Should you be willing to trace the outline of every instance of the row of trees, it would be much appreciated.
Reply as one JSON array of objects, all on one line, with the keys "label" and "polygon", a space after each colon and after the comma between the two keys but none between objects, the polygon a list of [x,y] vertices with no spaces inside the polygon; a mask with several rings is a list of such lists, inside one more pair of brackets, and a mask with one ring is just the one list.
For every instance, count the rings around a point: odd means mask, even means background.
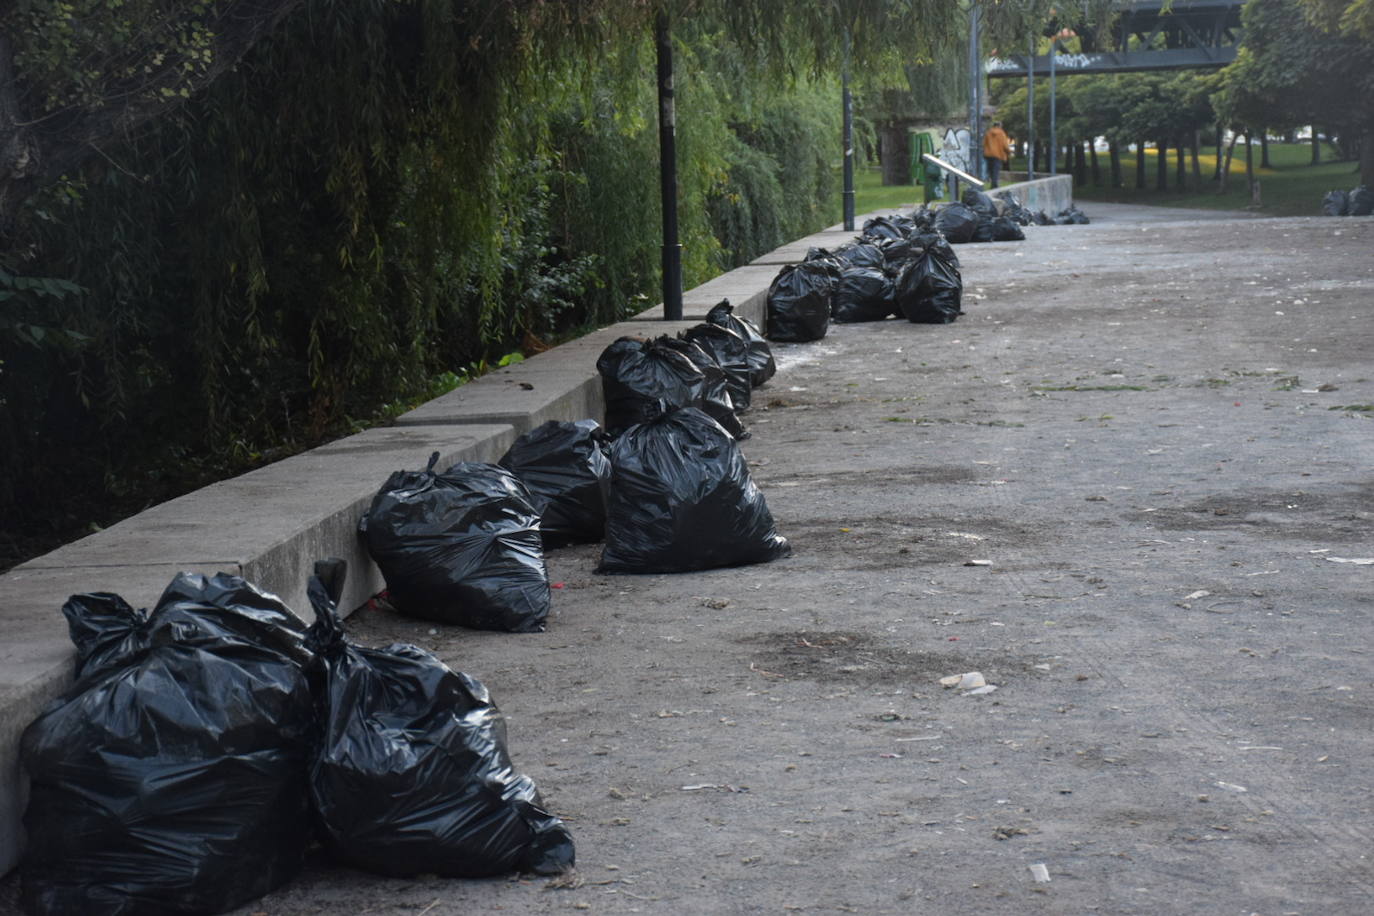
[{"label": "row of trees", "polygon": [[[653,31],[659,14],[671,22],[677,59],[680,193],[685,279],[690,284],[839,218],[839,69],[847,52],[854,71],[881,84],[911,59],[960,43],[967,11],[942,0],[826,0],[798,5],[753,0],[235,0],[3,0],[0,11],[0,535],[70,531],[71,523],[110,517],[110,496],[129,509],[389,414],[508,354],[638,310],[658,288],[659,224]],[[1047,0],[991,5],[988,27],[1018,33],[1048,8]]]},{"label": "row of trees", "polygon": [[[1346,6],[1337,0],[1249,0],[1242,11],[1244,37],[1235,62],[1220,71],[1180,71],[1162,74],[1078,75],[1060,77],[1056,108],[1057,138],[1063,143],[1053,154],[1064,156],[1063,170],[1083,180],[1090,169],[1096,182],[1102,172],[1094,142],[1099,137],[1107,141],[1111,184],[1122,185],[1119,149],[1133,144],[1142,150],[1147,142],[1157,147],[1155,186],[1164,190],[1172,179],[1179,189],[1228,174],[1221,160],[1234,149],[1221,147],[1223,133],[1263,137],[1311,126],[1314,135],[1314,157],[1321,155],[1315,137],[1319,133],[1331,138],[1343,156],[1360,156],[1362,181],[1374,185],[1374,32],[1359,0]],[[1001,117],[1014,136],[1027,137],[1027,89],[994,84]],[[1049,117],[1049,94],[1042,85],[1036,94],[1034,115],[1038,134],[1037,162],[1046,164],[1050,151],[1043,145]],[[1218,163],[1211,175],[1204,175],[1198,161],[1199,147],[1216,143]],[[1146,186],[1144,157],[1137,157],[1136,186]],[[1068,39],[1068,50],[1075,50],[1076,38]],[[1175,152],[1172,170],[1167,152]]]}]

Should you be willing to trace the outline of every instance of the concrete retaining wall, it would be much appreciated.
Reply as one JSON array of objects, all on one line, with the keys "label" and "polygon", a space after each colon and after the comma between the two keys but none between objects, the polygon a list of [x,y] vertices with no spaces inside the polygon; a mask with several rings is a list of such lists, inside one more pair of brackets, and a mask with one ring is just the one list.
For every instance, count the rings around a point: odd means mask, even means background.
[{"label": "concrete retaining wall", "polygon": [[1056,175],[1028,181],[1023,181],[1005,185],[986,191],[994,197],[1008,194],[1026,208],[1033,210],[1042,210],[1051,216],[1073,204],[1073,180],[1071,175]]}]

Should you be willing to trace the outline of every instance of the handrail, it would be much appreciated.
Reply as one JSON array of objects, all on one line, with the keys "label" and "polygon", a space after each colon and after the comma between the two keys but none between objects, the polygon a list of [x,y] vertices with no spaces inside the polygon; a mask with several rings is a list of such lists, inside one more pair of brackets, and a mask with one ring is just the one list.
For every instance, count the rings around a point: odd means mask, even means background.
[{"label": "handrail", "polygon": [[980,189],[986,186],[984,182],[949,164],[928,153],[923,153],[922,158],[950,172]]}]

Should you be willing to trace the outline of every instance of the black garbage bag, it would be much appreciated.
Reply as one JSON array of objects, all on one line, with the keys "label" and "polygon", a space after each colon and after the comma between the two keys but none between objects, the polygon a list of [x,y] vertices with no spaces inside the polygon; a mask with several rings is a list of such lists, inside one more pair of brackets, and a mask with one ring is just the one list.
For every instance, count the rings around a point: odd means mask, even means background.
[{"label": "black garbage bag", "polygon": [[1052,219],[1042,210],[1037,210],[1032,213],[1035,225],[1044,226],[1053,225],[1054,223]]},{"label": "black garbage bag", "polygon": [[1051,223],[1057,225],[1088,224],[1091,220],[1080,210],[1074,206],[1070,206],[1058,212],[1055,216],[1051,218]]},{"label": "black garbage bag", "polygon": [[1007,191],[997,195],[996,199],[1002,203],[1003,216],[1007,217],[1020,226],[1034,225],[1035,221],[1035,215],[1020,203]]},{"label": "black garbage bag", "polygon": [[399,643],[375,650],[350,644],[325,589],[313,578],[308,591],[317,618],[309,633],[319,661],[316,676],[321,737],[309,767],[309,790],[325,847],[335,859],[359,869],[399,878],[422,873],[474,879],[519,871],[554,875],[574,867],[573,839],[561,821],[547,811],[532,780],[515,770],[507,749],[504,720],[481,682],[451,669],[424,649]]},{"label": "black garbage bag", "polygon": [[896,282],[895,296],[898,309],[912,323],[951,323],[961,315],[962,278],[958,270],[934,248],[929,248],[921,257],[908,265]]},{"label": "black garbage bag", "polygon": [[864,240],[875,243],[885,239],[893,240],[905,238],[909,231],[910,220],[893,215],[873,217],[865,221],[860,234]]},{"label": "black garbage bag", "polygon": [[682,338],[695,344],[712,357],[725,373],[731,400],[737,413],[747,409],[751,402],[753,382],[749,359],[749,347],[745,340],[727,327],[704,322],[680,333]]},{"label": "black garbage bag", "polygon": [[702,373],[704,380],[701,409],[718,422],[738,441],[749,436],[736,414],[725,371],[711,356],[695,343],[665,335],[654,340],[654,346],[667,348],[683,355]]},{"label": "black garbage bag", "polygon": [[997,217],[981,221],[975,231],[972,241],[977,242],[1012,241],[1024,240],[1025,236],[1020,227],[1008,217]]},{"label": "black garbage bag", "polygon": [[1349,216],[1364,216],[1374,214],[1374,191],[1364,185],[1360,185],[1350,191],[1348,197],[1348,206],[1347,211]]},{"label": "black garbage bag", "polygon": [[358,524],[368,552],[385,577],[391,603],[406,615],[479,629],[518,632],[541,632],[550,606],[550,591],[543,553],[539,516],[533,507],[529,491],[511,471],[494,464],[462,462],[436,474],[437,451],[424,471],[398,471],[391,474]]},{"label": "black garbage bag", "polygon": [[790,554],[788,542],[779,536],[763,496],[751,480],[746,463],[734,441],[709,416],[694,408],[674,408],[664,403],[661,415],[629,430],[611,446],[612,484],[606,540],[599,571],[631,573],[680,572],[768,561]]},{"label": "black garbage bag", "polygon": [[1001,215],[994,200],[987,194],[969,186],[962,193],[960,202],[971,209],[982,219],[991,220]]},{"label": "black garbage bag", "polygon": [[1326,216],[1344,216],[1349,214],[1349,193],[1343,190],[1331,190],[1324,196],[1322,204],[1322,213]]},{"label": "black garbage bag", "polygon": [[569,544],[601,541],[604,535],[610,467],[605,448],[607,436],[596,421],[588,419],[575,422],[549,421],[521,435],[500,460],[500,465],[515,474],[526,487],[532,507],[539,516],[542,543],[545,549]]},{"label": "black garbage bag", "polygon": [[951,203],[942,207],[937,212],[932,226],[942,233],[951,244],[961,244],[971,241],[978,222],[977,214],[971,208],[959,203]]},{"label": "black garbage bag", "polygon": [[950,266],[957,270],[961,268],[961,264],[954,248],[944,236],[936,230],[931,230],[915,236],[915,241],[922,252],[932,251]]},{"label": "black garbage bag", "polygon": [[886,264],[884,250],[873,243],[860,243],[851,246],[844,250],[845,259],[849,268],[868,268],[882,270]]},{"label": "black garbage bag", "polygon": [[644,420],[654,412],[657,401],[665,400],[678,406],[702,406],[705,382],[701,372],[683,355],[666,348],[653,346],[651,341],[635,337],[622,337],[604,349],[597,362],[597,368],[602,378],[606,411],[605,424],[609,435],[617,436],[627,428]]},{"label": "black garbage bag", "polygon": [[914,228],[912,234],[922,233],[933,230],[935,226],[936,211],[924,204],[912,212],[910,216]]},{"label": "black garbage bag", "polygon": [[768,341],[760,331],[752,322],[734,315],[733,308],[728,299],[724,299],[710,310],[705,318],[708,323],[719,325],[735,332],[746,342],[752,376],[752,384],[756,388],[766,383],[776,372],[776,364]]},{"label": "black garbage bag", "polygon": [[883,269],[891,275],[895,276],[908,261],[920,255],[922,249],[912,236],[899,239],[884,240],[877,243],[884,259]]},{"label": "black garbage bag", "polygon": [[833,317],[837,322],[847,323],[871,321],[881,321],[896,312],[893,281],[883,271],[870,268],[850,268],[842,274],[832,298]]},{"label": "black garbage bag", "polygon": [[823,268],[803,263],[783,267],[771,284],[768,293],[767,335],[770,340],[786,342],[807,342],[822,339],[828,331],[830,312],[830,301],[834,281]]},{"label": "black garbage bag", "polygon": [[822,247],[810,247],[803,262],[812,265],[824,267],[832,278],[837,278],[847,265],[844,258],[839,252],[832,252]]},{"label": "black garbage bag", "polygon": [[32,781],[24,822],[29,837],[21,867],[23,908],[32,915],[207,914],[231,910],[286,883],[302,865],[310,830],[305,774],[314,719],[305,667],[312,655],[304,644],[305,624],[277,599],[230,575],[207,577],[182,573],[172,581],[150,615],[132,608],[116,594],[96,593],[73,596],[62,608],[78,653],[78,681],[23,732],[19,756]]}]

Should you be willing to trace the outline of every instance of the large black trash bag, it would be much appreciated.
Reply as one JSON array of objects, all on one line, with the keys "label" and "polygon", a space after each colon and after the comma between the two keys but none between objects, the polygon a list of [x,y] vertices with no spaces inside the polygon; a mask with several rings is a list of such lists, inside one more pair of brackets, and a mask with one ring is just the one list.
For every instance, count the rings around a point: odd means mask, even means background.
[{"label": "large black trash bag", "polygon": [[942,233],[951,244],[961,244],[971,241],[978,222],[978,216],[971,208],[959,203],[951,203],[942,207],[937,212],[932,226]]},{"label": "large black trash bag", "polygon": [[596,365],[602,380],[606,411],[605,424],[609,435],[615,436],[652,415],[658,400],[665,400],[678,406],[702,406],[705,380],[700,370],[681,354],[662,347],[654,347],[648,339],[627,336],[619,338],[602,352]]},{"label": "large black trash bag", "polygon": [[750,437],[736,414],[729,388],[729,382],[724,370],[714,358],[695,343],[665,335],[654,340],[654,346],[667,348],[683,355],[697,367],[705,379],[701,409],[718,422],[737,440]]},{"label": "large black trash bag", "polygon": [[391,603],[404,614],[477,629],[522,632],[541,632],[550,607],[550,591],[543,553],[539,519],[527,489],[513,473],[497,465],[462,461],[436,474],[437,451],[424,471],[397,471],[389,476],[358,525],[368,551],[385,577]]},{"label": "large black trash bag", "polygon": [[837,322],[847,323],[883,320],[896,312],[893,282],[883,271],[869,268],[851,268],[842,274],[832,298],[833,317]]},{"label": "large black trash bag", "polygon": [[695,344],[712,357],[725,373],[731,400],[737,412],[747,409],[751,403],[753,383],[749,359],[749,345],[742,337],[724,326],[704,322],[680,333],[682,338]]},{"label": "large black trash bag", "polygon": [[516,475],[528,490],[532,507],[539,516],[542,541],[544,548],[601,540],[604,534],[610,467],[605,448],[606,435],[596,421],[588,419],[575,422],[548,421],[519,437],[498,463]]},{"label": "large black trash bag", "polygon": [[909,220],[895,215],[872,217],[865,221],[860,234],[863,239],[871,242],[875,242],[885,239],[898,239],[905,238],[909,231]]},{"label": "large black trash bag", "polygon": [[78,654],[78,681],[23,732],[20,755],[32,783],[24,820],[29,836],[22,866],[22,905],[27,912],[44,916],[119,916],[217,913],[233,909],[284,884],[301,868],[310,830],[305,774],[314,719],[305,667],[312,655],[304,645],[305,624],[277,599],[230,575],[207,577],[179,573],[148,616],[114,594],[96,593],[73,596],[63,607]]},{"label": "large black trash bag", "polygon": [[895,296],[898,309],[910,321],[916,323],[951,323],[961,315],[962,280],[958,269],[941,255],[938,248],[931,247],[918,259],[910,263],[896,282]]},{"label": "large black trash bag", "polygon": [[733,314],[733,307],[727,297],[707,312],[706,321],[732,330],[746,342],[753,388],[760,387],[773,377],[777,368],[768,340],[753,322]]},{"label": "large black trash bag", "polygon": [[1326,216],[1344,216],[1349,214],[1349,193],[1343,190],[1332,190],[1324,196],[1322,204],[1322,213]]},{"label": "large black trash bag", "polygon": [[869,268],[882,270],[885,266],[886,260],[883,249],[872,243],[861,243],[850,246],[844,250],[845,259],[849,268]]},{"label": "large black trash bag", "polygon": [[936,214],[935,210],[923,204],[909,215],[914,228],[912,234],[924,233],[934,229]]},{"label": "large black trash bag", "polygon": [[1003,215],[1020,226],[1034,225],[1036,221],[1034,214],[1026,208],[1008,192],[1003,192],[995,198],[1003,204]]},{"label": "large black trash bag", "polygon": [[974,188],[970,187],[964,190],[961,196],[960,202],[972,210],[983,220],[992,220],[1000,215],[996,204],[992,198],[987,194]]},{"label": "large black trash bag", "polygon": [[1364,216],[1374,214],[1374,191],[1363,185],[1360,185],[1350,191],[1348,197],[1348,206],[1347,211],[1349,216]]},{"label": "large black trash bag", "polygon": [[1020,227],[1008,217],[997,217],[981,221],[975,231],[972,241],[979,242],[1012,241],[1024,240],[1025,236]]},{"label": "large black trash bag", "polygon": [[807,342],[822,339],[828,331],[830,312],[830,302],[834,281],[823,268],[804,263],[783,267],[769,286],[767,304],[767,335],[770,340],[785,342]]},{"label": "large black trash bag", "polygon": [[768,561],[790,554],[788,542],[778,534],[763,496],[751,480],[745,460],[731,437],[702,411],[692,408],[675,409],[665,404],[661,415],[624,433],[611,447],[612,481],[606,540],[599,571],[633,573],[680,572]]},{"label": "large black trash bag", "polygon": [[1075,206],[1071,205],[1057,213],[1051,220],[1052,224],[1059,225],[1090,224],[1090,220],[1082,211]]},{"label": "large black trash bag", "polygon": [[397,644],[374,650],[353,645],[347,639],[332,602],[318,579],[312,579],[308,591],[317,618],[309,633],[319,661],[315,677],[321,736],[309,767],[309,790],[325,847],[338,860],[363,870],[399,877],[423,873],[472,878],[522,871],[553,875],[574,866],[574,844],[562,822],[545,809],[533,781],[515,771],[507,750],[504,720],[480,682],[452,670],[430,653],[415,646]]},{"label": "large black trash bag", "polygon": [[914,240],[922,252],[932,252],[956,270],[961,269],[961,264],[954,248],[944,236],[936,230],[932,230],[917,235]]},{"label": "large black trash bag", "polygon": [[839,251],[833,252],[821,247],[810,247],[804,259],[804,263],[824,267],[832,278],[838,278],[839,274],[848,266],[844,257]]}]

